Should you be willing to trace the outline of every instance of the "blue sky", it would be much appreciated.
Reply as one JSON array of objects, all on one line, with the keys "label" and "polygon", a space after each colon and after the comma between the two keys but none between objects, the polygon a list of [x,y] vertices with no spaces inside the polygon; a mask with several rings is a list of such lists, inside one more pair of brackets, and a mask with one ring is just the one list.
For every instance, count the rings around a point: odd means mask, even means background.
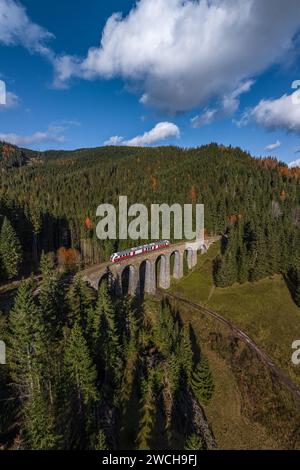
[{"label": "blue sky", "polygon": [[[233,0],[185,0],[142,0],[138,3],[127,0],[86,0],[52,0],[0,0],[0,78],[6,83],[6,104],[0,105],[0,138],[34,149],[69,149],[98,146],[115,142],[124,145],[164,145],[173,144],[185,147],[196,146],[213,141],[227,145],[240,146],[256,155],[273,155],[288,163],[300,158],[300,100],[296,91],[291,88],[292,83],[300,77],[299,36],[300,30],[300,5],[298,0]],[[122,16],[111,16],[120,11]]]}]

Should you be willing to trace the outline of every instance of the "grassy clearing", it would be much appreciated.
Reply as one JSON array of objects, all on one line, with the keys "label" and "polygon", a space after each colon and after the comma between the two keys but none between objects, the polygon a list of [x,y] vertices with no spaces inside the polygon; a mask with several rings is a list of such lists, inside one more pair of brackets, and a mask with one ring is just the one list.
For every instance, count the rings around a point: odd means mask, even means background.
[{"label": "grassy clearing", "polygon": [[293,341],[300,338],[300,310],[292,300],[290,293],[282,276],[278,274],[255,283],[237,284],[228,288],[214,288],[212,274],[212,261],[216,255],[219,248],[216,243],[205,256],[199,256],[198,263],[195,269],[186,277],[172,285],[171,290],[175,293],[189,299],[209,306],[236,324],[259,344],[282,369],[286,371],[295,382],[300,386],[300,367],[294,366],[291,361],[292,351],[291,346]]}]

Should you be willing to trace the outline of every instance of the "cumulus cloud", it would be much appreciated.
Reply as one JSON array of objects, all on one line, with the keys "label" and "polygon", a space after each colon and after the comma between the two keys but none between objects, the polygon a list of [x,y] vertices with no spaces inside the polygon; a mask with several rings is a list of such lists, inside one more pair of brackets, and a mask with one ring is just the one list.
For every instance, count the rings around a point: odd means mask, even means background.
[{"label": "cumulus cloud", "polygon": [[290,169],[291,168],[296,167],[299,167],[300,169],[300,159],[293,161],[289,164]]},{"label": "cumulus cloud", "polygon": [[281,145],[281,143],[278,139],[275,143],[267,145],[264,150],[271,151],[278,149]]},{"label": "cumulus cloud", "polygon": [[149,146],[170,138],[180,138],[180,131],[178,127],[174,124],[169,122],[162,122],[157,124],[154,128],[147,132],[142,135],[137,136],[129,140],[125,140],[119,136],[114,136],[105,142],[104,141],[104,145],[113,145],[136,146]]},{"label": "cumulus cloud", "polygon": [[124,140],[123,137],[119,136],[113,136],[108,139],[108,140],[104,142],[104,145],[110,146],[114,146],[121,145]]},{"label": "cumulus cloud", "polygon": [[21,135],[13,133],[0,133],[0,141],[8,142],[14,145],[21,146],[29,146],[37,144],[46,143],[61,143],[65,142],[65,136],[61,134],[62,128],[52,126],[48,126],[50,127],[45,131],[39,131],[34,133],[30,135]]},{"label": "cumulus cloud", "polygon": [[235,113],[239,107],[240,101],[240,95],[244,93],[248,92],[254,83],[254,80],[247,80],[246,82],[241,84],[231,93],[222,97],[221,102],[218,108],[211,108],[207,109],[201,114],[196,116],[191,119],[191,125],[195,128],[210,124],[218,118],[227,117]]},{"label": "cumulus cloud", "polygon": [[53,34],[49,32],[39,25],[31,21],[27,14],[26,10],[17,0],[0,0],[0,44],[11,46],[21,45],[31,52],[39,53],[52,59],[55,56],[53,52],[46,44],[48,40],[54,38]]},{"label": "cumulus cloud", "polygon": [[247,112],[243,117],[241,121],[242,123],[247,124],[250,120],[254,120],[263,127],[269,130],[276,130],[281,129],[289,132],[300,133],[300,107],[299,92],[295,92],[289,95],[285,94],[277,99],[261,100],[257,106]]},{"label": "cumulus cloud", "polygon": [[73,77],[88,79],[120,77],[139,85],[142,93],[141,102],[171,112],[185,111],[207,103],[212,99],[229,96],[229,100],[224,105],[234,110],[239,102],[233,93],[247,80],[262,72],[275,63],[279,63],[294,46],[293,40],[300,26],[300,5],[298,0],[291,0],[287,3],[279,0],[140,0],[125,18],[121,13],[114,13],[106,23],[99,47],[90,47],[85,58],[80,58],[66,55],[55,59],[56,77],[56,85],[64,84]]}]

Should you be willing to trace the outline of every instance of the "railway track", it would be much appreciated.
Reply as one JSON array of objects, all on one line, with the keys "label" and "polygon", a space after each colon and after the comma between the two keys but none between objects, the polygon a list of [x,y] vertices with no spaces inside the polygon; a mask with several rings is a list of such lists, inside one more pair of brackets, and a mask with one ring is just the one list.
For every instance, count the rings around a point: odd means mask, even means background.
[{"label": "railway track", "polygon": [[229,320],[226,319],[216,312],[215,311],[204,306],[174,294],[166,293],[162,293],[160,290],[161,297],[169,298],[187,305],[201,312],[202,313],[211,317],[227,327],[233,334],[247,344],[249,348],[253,350],[265,365],[270,369],[272,373],[290,392],[296,401],[300,404],[300,390],[294,382],[275,364],[265,351],[262,350],[252,338],[245,333]]}]

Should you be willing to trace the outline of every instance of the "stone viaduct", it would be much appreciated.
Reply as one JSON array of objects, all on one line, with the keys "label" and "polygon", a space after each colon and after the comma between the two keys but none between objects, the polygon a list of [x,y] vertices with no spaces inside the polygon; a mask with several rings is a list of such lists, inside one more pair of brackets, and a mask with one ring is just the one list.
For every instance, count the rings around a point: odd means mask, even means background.
[{"label": "stone viaduct", "polygon": [[82,272],[83,279],[91,285],[94,289],[98,290],[101,281],[106,278],[109,282],[116,296],[127,295],[141,295],[142,293],[155,294],[157,287],[164,289],[170,288],[171,277],[178,279],[183,278],[184,268],[184,259],[186,259],[188,269],[192,269],[197,263],[197,258],[198,252],[204,253],[208,250],[209,246],[219,239],[219,237],[211,237],[205,239],[203,243],[193,242],[184,242],[173,244],[166,248],[149,253],[142,254],[120,262],[112,263],[104,263],[90,267]]}]

